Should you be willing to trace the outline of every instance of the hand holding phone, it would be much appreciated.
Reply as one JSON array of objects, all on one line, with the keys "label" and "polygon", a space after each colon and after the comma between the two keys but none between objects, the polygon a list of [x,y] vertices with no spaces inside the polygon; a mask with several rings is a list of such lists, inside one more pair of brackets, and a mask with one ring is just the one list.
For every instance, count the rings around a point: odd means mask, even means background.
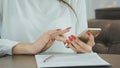
[{"label": "hand holding phone", "polygon": [[87,36],[90,36],[86,33],[89,32],[95,37],[96,37],[100,34],[101,30],[101,28],[88,28],[88,29],[84,31],[77,36],[80,40],[86,43],[89,41],[89,37]]}]

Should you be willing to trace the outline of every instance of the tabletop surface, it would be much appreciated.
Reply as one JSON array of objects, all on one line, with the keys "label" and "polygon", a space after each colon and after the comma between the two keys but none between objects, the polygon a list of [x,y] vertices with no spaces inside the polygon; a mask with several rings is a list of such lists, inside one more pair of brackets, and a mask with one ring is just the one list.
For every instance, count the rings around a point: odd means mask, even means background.
[{"label": "tabletop surface", "polygon": [[[35,56],[31,55],[15,55],[13,56],[8,56],[0,58],[0,68],[37,68],[36,59],[35,61]],[[106,54],[99,54],[102,58],[111,64],[113,65],[110,67],[76,67],[79,68],[120,68],[120,55]]]}]

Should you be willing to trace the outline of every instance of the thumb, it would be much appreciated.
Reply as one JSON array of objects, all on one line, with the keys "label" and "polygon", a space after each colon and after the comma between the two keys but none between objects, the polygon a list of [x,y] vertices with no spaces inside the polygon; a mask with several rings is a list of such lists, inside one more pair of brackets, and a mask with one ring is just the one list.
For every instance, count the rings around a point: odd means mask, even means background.
[{"label": "thumb", "polygon": [[87,32],[89,40],[87,43],[89,45],[93,47],[95,45],[94,36],[91,34],[93,33]]},{"label": "thumb", "polygon": [[59,35],[58,37],[57,35],[55,39],[58,41],[60,41],[65,42],[67,38],[65,35]]}]

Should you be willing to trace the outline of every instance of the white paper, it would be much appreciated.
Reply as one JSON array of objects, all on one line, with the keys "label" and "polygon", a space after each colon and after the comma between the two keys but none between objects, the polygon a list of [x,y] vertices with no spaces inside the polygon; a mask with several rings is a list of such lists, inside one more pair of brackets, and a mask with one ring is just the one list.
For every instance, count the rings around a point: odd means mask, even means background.
[{"label": "white paper", "polygon": [[66,55],[68,54],[53,55],[51,56],[53,57],[50,57],[50,58],[46,60],[46,62],[43,61],[48,57],[50,56],[52,55],[36,55],[35,56],[38,68],[43,67],[63,67],[78,66],[111,66],[109,63],[104,60],[98,55],[95,53],[86,53],[84,54],[70,54]]}]

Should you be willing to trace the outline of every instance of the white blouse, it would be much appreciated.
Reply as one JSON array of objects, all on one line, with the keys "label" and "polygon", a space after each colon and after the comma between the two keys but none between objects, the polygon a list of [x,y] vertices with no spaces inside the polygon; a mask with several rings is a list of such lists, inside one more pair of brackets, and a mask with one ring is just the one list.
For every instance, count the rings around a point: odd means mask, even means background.
[{"label": "white blouse", "polygon": [[[76,35],[77,35],[82,31],[86,29],[87,27],[86,11],[85,0],[66,0],[75,10],[79,19],[79,22],[81,23],[77,23],[76,18],[74,15],[74,14],[70,8],[66,5],[62,3],[61,3],[57,0],[0,0],[1,5],[0,12],[0,27],[1,25],[0,32],[1,37],[0,42],[0,54],[7,54],[12,55],[12,48],[18,43],[22,42],[31,43],[38,39],[43,33],[49,30],[58,29],[64,29],[68,27],[72,27],[71,31],[67,33],[66,32],[66,36],[70,36],[71,34]],[[62,42],[56,41],[53,45],[52,47],[51,47],[47,50],[44,52],[59,52],[66,53],[73,52],[70,48],[66,48],[64,44]]]}]

